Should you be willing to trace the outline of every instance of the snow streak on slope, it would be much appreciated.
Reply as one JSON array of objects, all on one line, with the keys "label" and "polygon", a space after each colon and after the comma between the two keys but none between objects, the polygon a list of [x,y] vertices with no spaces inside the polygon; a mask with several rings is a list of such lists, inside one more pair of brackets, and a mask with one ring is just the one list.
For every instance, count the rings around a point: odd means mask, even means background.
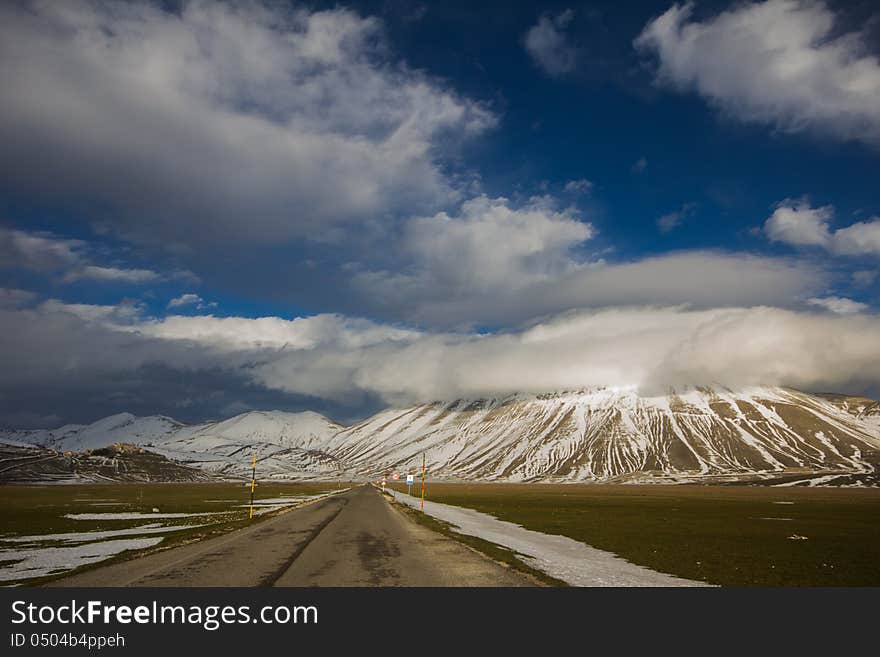
[{"label": "snow streak on slope", "polygon": [[872,472],[880,460],[880,437],[874,428],[822,398],[779,388],[758,388],[736,392],[706,388],[660,397],[640,397],[634,389],[602,389],[543,395],[517,395],[502,399],[425,404],[406,409],[385,411],[335,435],[325,449],[353,469],[366,474],[392,469],[416,472],[425,453],[431,476],[470,480],[551,481],[619,480],[641,473],[690,476],[731,475],[760,472],[819,471]]}]

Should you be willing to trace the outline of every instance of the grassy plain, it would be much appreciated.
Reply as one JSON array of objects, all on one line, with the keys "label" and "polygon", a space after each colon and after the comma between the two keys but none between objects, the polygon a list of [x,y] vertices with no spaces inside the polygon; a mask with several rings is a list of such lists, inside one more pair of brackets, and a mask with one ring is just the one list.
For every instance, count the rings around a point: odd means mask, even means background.
[{"label": "grassy plain", "polygon": [[[0,568],[14,567],[17,559],[33,549],[66,547],[71,544],[50,535],[81,533],[84,541],[96,540],[87,536],[93,532],[134,529],[152,521],[149,515],[158,510],[156,521],[169,530],[159,545],[143,550],[129,550],[100,562],[104,564],[234,530],[248,524],[250,487],[242,482],[218,483],[173,483],[22,486],[16,485],[0,486]],[[276,500],[280,498],[301,498],[333,491],[349,484],[327,483],[283,483],[267,482],[258,484],[255,495],[257,513],[263,514],[255,522],[278,511],[283,504],[259,505],[260,500]],[[84,520],[67,517],[78,514],[112,514],[145,514],[141,516],[124,519],[105,518]],[[69,572],[60,571],[51,575],[13,580],[17,583],[37,584]],[[24,544],[13,540],[24,536],[35,539]],[[188,514],[178,518],[164,518],[163,514]],[[137,530],[125,537],[138,537]]]},{"label": "grassy plain", "polygon": [[[472,508],[537,531],[567,536],[658,571],[727,586],[880,586],[880,489],[804,488],[774,488],[754,486],[706,486],[535,484],[460,484],[428,482],[428,498],[438,502]],[[396,489],[406,493],[406,485],[395,484]]]}]

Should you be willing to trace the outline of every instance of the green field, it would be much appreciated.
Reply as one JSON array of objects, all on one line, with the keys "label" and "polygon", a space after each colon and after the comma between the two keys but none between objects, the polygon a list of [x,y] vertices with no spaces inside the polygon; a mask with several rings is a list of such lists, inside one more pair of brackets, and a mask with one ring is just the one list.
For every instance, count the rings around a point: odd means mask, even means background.
[{"label": "green field", "polygon": [[[40,583],[75,570],[130,557],[142,553],[170,547],[232,530],[276,513],[311,496],[331,492],[348,484],[326,483],[258,483],[255,495],[257,518],[249,521],[250,486],[241,482],[227,483],[111,484],[31,486],[0,486],[0,584]],[[107,541],[129,541],[132,548],[115,551],[115,547],[125,547],[124,542],[111,546]],[[94,554],[101,551],[113,553],[102,559],[96,559]],[[86,519],[74,517],[82,514],[90,514]],[[130,516],[113,519],[112,514]],[[148,547],[141,546],[147,542],[156,543]]]},{"label": "green field", "polygon": [[[536,531],[567,536],[596,548],[610,551],[632,562],[677,576],[730,586],[880,586],[880,489],[778,488],[743,486],[658,486],[507,484],[448,484],[428,482],[428,498],[438,502],[472,508]],[[406,485],[394,484],[396,489],[406,493]]]}]

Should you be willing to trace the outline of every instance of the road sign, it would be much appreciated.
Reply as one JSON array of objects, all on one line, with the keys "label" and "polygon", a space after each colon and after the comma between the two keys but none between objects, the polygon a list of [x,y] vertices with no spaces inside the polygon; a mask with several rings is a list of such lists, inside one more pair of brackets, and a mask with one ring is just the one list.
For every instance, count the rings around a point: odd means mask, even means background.
[{"label": "road sign", "polygon": [[397,480],[399,480],[400,476],[401,475],[397,472],[393,472],[392,475],[392,479],[396,481]]},{"label": "road sign", "polygon": [[410,474],[406,475],[406,481],[408,486],[411,486],[414,482],[414,475]]}]

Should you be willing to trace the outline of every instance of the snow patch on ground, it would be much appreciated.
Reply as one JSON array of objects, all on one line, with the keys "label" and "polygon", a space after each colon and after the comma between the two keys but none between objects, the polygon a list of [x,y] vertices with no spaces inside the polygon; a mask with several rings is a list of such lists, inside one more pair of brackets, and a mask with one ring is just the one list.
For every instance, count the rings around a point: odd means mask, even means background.
[{"label": "snow patch on ground", "polygon": [[[523,556],[529,565],[573,586],[596,587],[660,587],[709,586],[703,582],[675,577],[633,564],[609,552],[596,549],[567,537],[540,533],[474,510],[434,502],[426,501],[424,511],[429,515],[452,525],[454,530],[460,533],[477,537],[508,548]],[[420,499],[392,490],[388,490],[398,501],[414,508],[419,508]]]},{"label": "snow patch on ground", "polygon": [[0,581],[6,582],[49,575],[67,571],[85,565],[100,562],[124,551],[143,549],[155,546],[162,541],[162,537],[150,538],[126,539],[98,542],[71,547],[62,547],[26,549],[0,550],[0,562],[16,560],[15,562],[0,569]]},{"label": "snow patch on ground", "polygon": [[129,520],[152,519],[167,519],[206,516],[223,514],[227,512],[180,513],[151,513],[133,512],[109,513],[85,513],[65,514],[65,518],[76,520],[98,521],[103,520]]},{"label": "snow patch on ground", "polygon": [[134,536],[150,534],[161,534],[206,526],[202,524],[194,525],[164,526],[156,523],[125,529],[87,532],[70,532],[53,534],[7,537],[0,537],[0,543],[39,543],[53,541],[61,541],[71,543],[80,543],[124,536]]}]

